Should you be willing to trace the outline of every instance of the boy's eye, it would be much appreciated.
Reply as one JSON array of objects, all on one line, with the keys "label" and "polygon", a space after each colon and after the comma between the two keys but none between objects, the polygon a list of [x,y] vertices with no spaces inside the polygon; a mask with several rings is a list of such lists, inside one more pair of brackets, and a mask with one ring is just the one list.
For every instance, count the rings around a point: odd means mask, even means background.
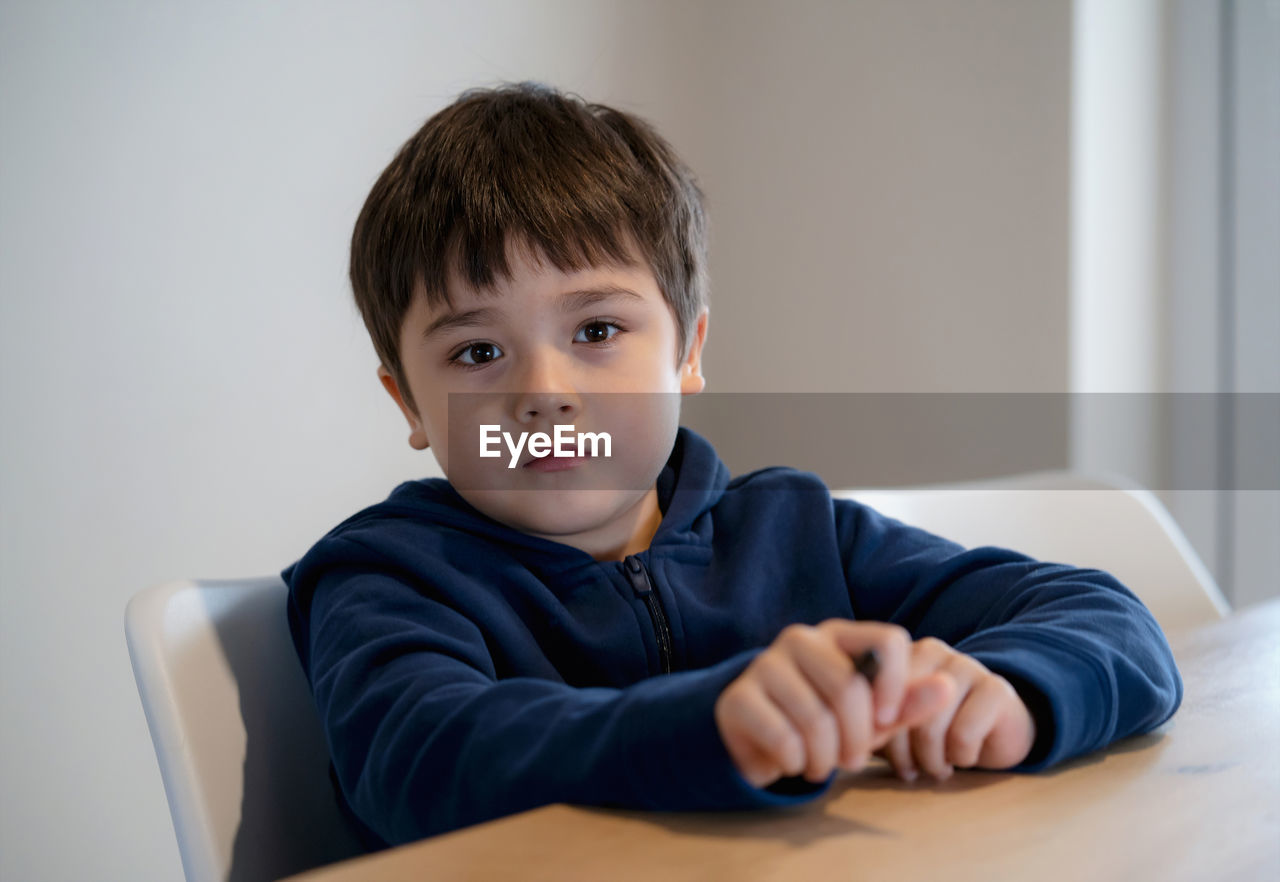
[{"label": "boy's eye", "polygon": [[477,366],[500,358],[502,353],[499,347],[494,344],[486,342],[469,343],[450,360],[468,366]]},{"label": "boy's eye", "polygon": [[597,343],[606,342],[616,336],[622,329],[619,325],[613,322],[601,320],[595,320],[583,326],[574,337],[574,342]]}]

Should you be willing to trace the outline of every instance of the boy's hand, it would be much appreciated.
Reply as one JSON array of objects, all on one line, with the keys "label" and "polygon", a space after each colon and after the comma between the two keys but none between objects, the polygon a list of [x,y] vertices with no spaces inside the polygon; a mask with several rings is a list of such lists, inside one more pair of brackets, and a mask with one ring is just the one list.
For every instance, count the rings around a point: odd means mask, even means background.
[{"label": "boy's hand", "polygon": [[[713,712],[720,735],[741,775],[754,786],[763,787],[784,776],[804,775],[809,781],[822,782],[837,766],[856,771],[865,765],[871,753],[907,730],[933,720],[954,703],[955,683],[941,664],[928,669],[923,659],[917,662],[909,633],[897,625],[833,619],[816,626],[790,625],[719,695]],[[873,687],[854,671],[853,659],[874,648],[880,665]]]},{"label": "boy's hand", "polygon": [[940,781],[950,777],[954,768],[1008,768],[1024,761],[1034,743],[1036,732],[1034,719],[1008,680],[989,670],[975,659],[934,638],[924,638],[911,645],[910,680],[942,673],[954,681],[956,688],[950,702],[930,718],[894,734],[881,752],[903,780],[914,780],[919,768]]}]

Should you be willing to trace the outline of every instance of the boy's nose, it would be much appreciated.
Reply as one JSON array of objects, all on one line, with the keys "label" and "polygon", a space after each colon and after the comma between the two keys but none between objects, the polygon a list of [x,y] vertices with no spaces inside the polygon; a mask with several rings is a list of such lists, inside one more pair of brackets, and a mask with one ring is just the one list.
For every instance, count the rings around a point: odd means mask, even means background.
[{"label": "boy's nose", "polygon": [[540,417],[556,423],[571,423],[578,413],[580,406],[577,396],[569,392],[530,392],[521,394],[517,405],[516,416],[520,423],[530,423]]},{"label": "boy's nose", "polygon": [[520,392],[516,396],[514,414],[519,423],[529,423],[540,417],[558,423],[571,422],[581,408],[581,400],[562,376],[562,371],[555,357],[541,357],[526,364],[527,369],[519,379]]}]

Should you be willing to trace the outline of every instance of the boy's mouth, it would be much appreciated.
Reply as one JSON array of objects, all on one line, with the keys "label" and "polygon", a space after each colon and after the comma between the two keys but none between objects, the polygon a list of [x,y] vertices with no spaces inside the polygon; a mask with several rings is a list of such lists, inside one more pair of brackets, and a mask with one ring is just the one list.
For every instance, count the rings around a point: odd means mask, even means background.
[{"label": "boy's mouth", "polygon": [[543,457],[532,458],[521,467],[523,468],[543,472],[550,472],[570,469],[578,466],[593,458],[589,455],[577,456],[557,456],[550,454]]}]

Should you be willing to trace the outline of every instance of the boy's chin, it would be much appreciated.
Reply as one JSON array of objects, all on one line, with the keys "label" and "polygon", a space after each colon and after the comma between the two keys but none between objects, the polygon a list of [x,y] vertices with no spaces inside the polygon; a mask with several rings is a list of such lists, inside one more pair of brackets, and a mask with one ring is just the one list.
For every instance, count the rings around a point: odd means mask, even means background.
[{"label": "boy's chin", "polygon": [[544,538],[567,543],[575,536],[606,527],[645,495],[645,490],[595,489],[565,489],[530,491],[479,491],[467,494],[469,503],[488,516],[512,528]]}]

